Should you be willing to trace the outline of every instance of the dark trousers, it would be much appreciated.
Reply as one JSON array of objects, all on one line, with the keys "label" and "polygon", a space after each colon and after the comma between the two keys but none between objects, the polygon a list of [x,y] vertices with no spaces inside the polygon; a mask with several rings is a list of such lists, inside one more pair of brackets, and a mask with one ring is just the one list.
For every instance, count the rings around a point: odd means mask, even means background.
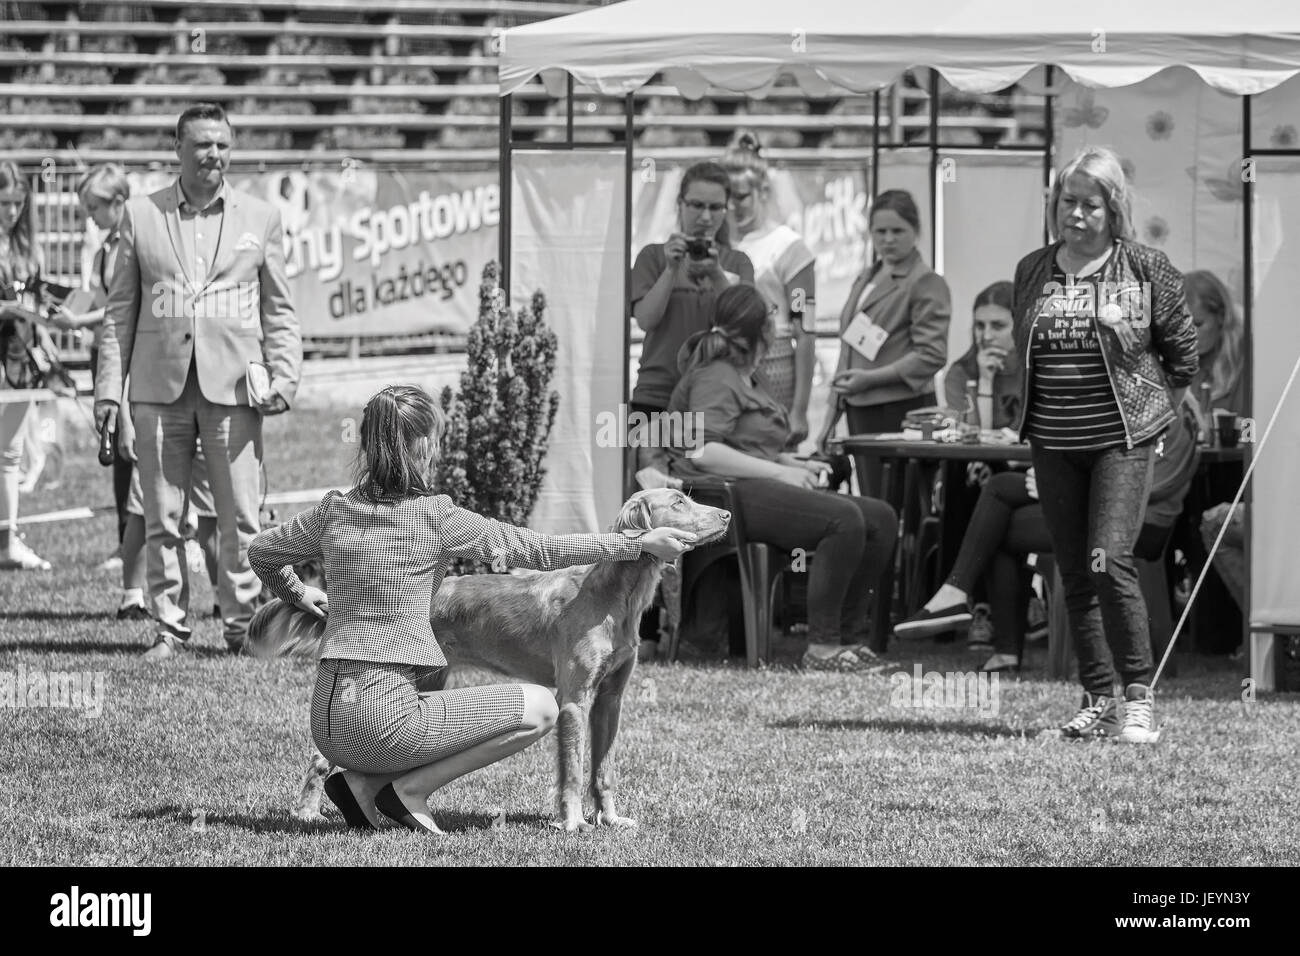
[{"label": "dark trousers", "polygon": [[[980,578],[986,576],[996,652],[1022,657],[1032,573],[1024,563],[1025,554],[1053,552],[1053,544],[1040,503],[1029,496],[1024,472],[1005,472],[992,476],[982,489],[947,583],[970,594]],[[1169,529],[1144,523],[1133,550],[1137,557],[1155,561],[1163,550]]]},{"label": "dark trousers", "polygon": [[[117,535],[119,548],[124,538],[127,516],[127,506],[134,463],[122,456],[115,447],[112,475],[117,522]],[[91,347],[90,352],[90,368],[92,379],[92,389],[97,379],[99,349]]]},{"label": "dark trousers", "polygon": [[806,565],[809,576],[807,592],[809,639],[812,643],[839,644],[869,643],[872,597],[881,588],[882,576],[891,567],[898,534],[898,517],[887,503],[874,499],[799,488],[771,479],[738,479],[735,492],[748,539],[768,544],[783,552],[780,560],[796,572],[802,567],[800,556],[816,551],[815,559]]},{"label": "dark trousers", "polygon": [[1151,483],[1152,442],[1128,449],[1121,446],[1095,451],[1049,451],[1031,443],[1042,508],[1062,578],[1066,608],[1083,688],[1093,694],[1112,695],[1116,669],[1124,685],[1149,682],[1152,666],[1148,613],[1139,584],[1134,554]]},{"label": "dark trousers", "polygon": [[[847,419],[851,434],[887,432],[901,430],[903,417],[907,412],[934,404],[936,398],[932,393],[883,404],[868,406],[847,405]],[[857,471],[859,493],[867,497],[878,497],[881,493],[881,476],[882,468],[879,460],[855,454],[855,467]]]}]

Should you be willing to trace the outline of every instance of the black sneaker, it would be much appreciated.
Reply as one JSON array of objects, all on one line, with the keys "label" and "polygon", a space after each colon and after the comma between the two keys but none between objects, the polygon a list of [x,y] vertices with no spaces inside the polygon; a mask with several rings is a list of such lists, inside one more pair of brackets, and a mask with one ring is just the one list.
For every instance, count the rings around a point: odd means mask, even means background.
[{"label": "black sneaker", "polygon": [[964,602],[948,606],[935,611],[929,611],[924,608],[894,626],[894,635],[900,638],[921,638],[958,629],[970,623],[973,617]]},{"label": "black sneaker", "polygon": [[1073,739],[1087,739],[1118,736],[1120,727],[1117,704],[1114,698],[1106,695],[1094,695],[1084,692],[1079,711],[1072,719],[1060,728],[1062,737]]},{"label": "black sneaker", "polygon": [[120,621],[132,621],[147,620],[151,618],[151,614],[143,604],[128,604],[117,609],[116,615],[116,619]]}]

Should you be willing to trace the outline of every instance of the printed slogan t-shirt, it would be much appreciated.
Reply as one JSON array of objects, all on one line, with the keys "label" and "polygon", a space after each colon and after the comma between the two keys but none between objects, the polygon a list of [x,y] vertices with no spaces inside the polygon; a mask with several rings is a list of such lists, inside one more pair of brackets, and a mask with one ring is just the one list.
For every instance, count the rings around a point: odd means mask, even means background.
[{"label": "printed slogan t-shirt", "polygon": [[1028,411],[1028,435],[1044,448],[1054,450],[1095,450],[1125,444],[1126,436],[1121,415],[1101,350],[1094,314],[1099,297],[1096,278],[1101,272],[1070,282],[1058,264],[1051,277],[1061,291],[1045,297],[1031,331],[1031,399]]}]

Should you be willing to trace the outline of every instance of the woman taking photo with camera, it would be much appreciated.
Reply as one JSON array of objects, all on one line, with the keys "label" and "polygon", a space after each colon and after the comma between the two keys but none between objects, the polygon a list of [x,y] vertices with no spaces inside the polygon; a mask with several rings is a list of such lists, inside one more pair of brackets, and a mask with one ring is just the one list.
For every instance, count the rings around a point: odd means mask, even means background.
[{"label": "woman taking photo with camera", "polygon": [[[952,299],[946,282],[923,261],[916,246],[921,222],[914,198],[904,190],[890,190],[878,195],[870,208],[869,223],[872,245],[879,259],[856,279],[841,314],[840,324],[843,341],[838,369],[831,383],[831,406],[818,444],[824,452],[837,419],[839,403],[846,403],[850,431],[855,434],[899,430],[905,413],[934,403],[934,375],[945,365]],[[857,460],[859,488],[865,496],[879,493],[879,464],[859,456]]]},{"label": "woman taking photo with camera", "polygon": [[[1175,420],[1175,410],[1198,369],[1196,330],[1185,299],[1183,278],[1162,252],[1134,242],[1129,191],[1118,157],[1108,149],[1088,146],[1063,168],[1052,189],[1048,221],[1057,240],[1023,258],[1015,271],[1013,307],[1017,353],[1026,356],[1026,401],[1015,425],[1031,446],[1041,506],[1063,581],[1067,612],[1084,695],[1078,713],[1060,729],[1065,737],[1117,736],[1123,742],[1152,743],[1156,740],[1150,682],[1153,664],[1147,612],[1133,555],[1148,497],[1154,441]],[[1125,700],[1122,728],[1113,688],[1117,670]]]}]

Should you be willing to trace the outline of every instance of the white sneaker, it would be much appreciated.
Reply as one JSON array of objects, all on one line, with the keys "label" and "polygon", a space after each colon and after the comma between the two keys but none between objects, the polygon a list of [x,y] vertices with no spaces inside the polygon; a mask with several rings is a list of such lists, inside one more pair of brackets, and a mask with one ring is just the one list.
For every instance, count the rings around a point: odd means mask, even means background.
[{"label": "white sneaker", "polygon": [[1142,684],[1134,683],[1126,686],[1122,728],[1118,736],[1119,743],[1152,744],[1157,742],[1161,732],[1153,727],[1153,695],[1148,686]]}]

